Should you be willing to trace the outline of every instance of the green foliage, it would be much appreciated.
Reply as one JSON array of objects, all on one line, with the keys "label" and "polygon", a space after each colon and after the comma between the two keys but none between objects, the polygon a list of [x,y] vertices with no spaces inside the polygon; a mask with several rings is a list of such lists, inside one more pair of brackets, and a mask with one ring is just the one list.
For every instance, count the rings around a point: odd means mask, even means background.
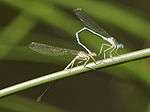
[{"label": "green foliage", "polygon": [[[148,29],[150,29],[150,22],[143,17],[140,16],[140,14],[137,14],[138,11],[133,10],[119,4],[114,3],[95,0],[94,1],[90,0],[0,0],[0,4],[5,6],[16,10],[17,15],[7,23],[4,27],[0,26],[1,29],[0,34],[0,60],[11,60],[39,62],[49,63],[62,63],[62,64],[66,61],[70,62],[71,58],[69,60],[62,57],[52,57],[44,56],[34,53],[27,48],[29,43],[33,41],[41,41],[45,42],[50,40],[46,34],[37,34],[32,32],[37,26],[40,23],[44,24],[50,27],[51,29],[55,28],[59,31],[55,35],[50,38],[54,41],[48,43],[53,44],[57,46],[61,45],[67,47],[72,46],[72,44],[67,40],[72,39],[70,40],[75,40],[75,35],[74,37],[75,32],[81,28],[81,23],[73,16],[73,9],[80,7],[82,8],[97,21],[121,29],[121,30],[133,35],[132,40],[139,40],[144,41],[146,44],[150,39],[149,37],[150,33]],[[127,64],[122,65],[115,67],[112,69],[108,69],[104,70],[104,72],[124,78],[127,77],[132,77],[142,82],[149,87],[149,70],[147,62],[148,60],[134,62]],[[98,40],[95,38],[91,39],[89,34],[86,34],[82,40],[93,50],[98,51],[99,49],[96,44]],[[56,38],[62,35],[69,38],[65,40]],[[126,52],[130,52],[132,48],[126,47]],[[129,39],[121,36],[120,40],[124,40]],[[122,76],[125,74],[133,74],[129,75]],[[126,41],[124,41],[125,45],[127,45]],[[72,12],[72,15],[68,12]],[[129,43],[132,44],[132,42]],[[118,37],[120,36],[115,36]]]}]

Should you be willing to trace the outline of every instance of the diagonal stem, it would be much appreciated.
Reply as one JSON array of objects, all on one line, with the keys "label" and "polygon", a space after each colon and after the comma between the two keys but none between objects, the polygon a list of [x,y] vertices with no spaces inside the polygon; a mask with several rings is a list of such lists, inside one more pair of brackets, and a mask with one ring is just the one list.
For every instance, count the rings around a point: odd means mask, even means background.
[{"label": "diagonal stem", "polygon": [[[37,86],[44,83],[50,82],[67,77],[79,74],[85,72],[92,70],[85,67],[83,65],[81,66],[75,67],[71,69],[67,70],[65,70],[50,74],[44,76],[31,80],[18,84],[15,85],[7,88],[5,88],[1,90],[0,91],[0,98],[17,92],[33,87]],[[106,59],[102,60],[100,60],[96,62],[98,64],[92,63],[87,64],[87,66],[94,69],[98,69],[111,66],[113,65],[117,65],[123,63],[125,63],[131,61],[142,59],[150,57],[150,48],[146,48],[148,49],[145,49],[129,53],[125,54],[119,56]],[[150,81],[149,84],[150,86]]]}]

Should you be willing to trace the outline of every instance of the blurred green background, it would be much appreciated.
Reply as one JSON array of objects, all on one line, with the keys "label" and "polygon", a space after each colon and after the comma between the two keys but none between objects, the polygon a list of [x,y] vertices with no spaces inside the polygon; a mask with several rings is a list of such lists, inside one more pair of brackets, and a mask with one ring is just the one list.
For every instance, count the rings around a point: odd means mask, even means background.
[{"label": "blurred green background", "polygon": [[[119,41],[125,45],[125,50],[121,51],[122,54],[149,47],[150,36],[150,17],[149,15],[150,9],[148,0],[136,1],[138,0],[90,0],[55,0],[0,0],[0,88],[3,88],[48,74],[59,71],[64,69],[65,67],[73,58],[72,56],[45,56],[34,52],[29,49],[28,46],[32,41],[43,43],[50,45],[72,49],[83,50],[77,43],[75,37],[75,33],[83,27],[80,21],[75,16],[72,10],[79,7],[84,9],[96,22]],[[86,73],[54,82],[50,84],[49,83],[23,91],[2,99],[0,99],[0,112],[76,112],[150,112],[150,69],[149,71],[150,64],[150,59],[145,59],[133,62]],[[91,50],[97,52],[100,46],[99,40],[91,34],[85,31],[81,39],[83,43],[87,45]],[[37,104],[36,99],[49,85],[50,88],[43,98],[41,102]]]}]

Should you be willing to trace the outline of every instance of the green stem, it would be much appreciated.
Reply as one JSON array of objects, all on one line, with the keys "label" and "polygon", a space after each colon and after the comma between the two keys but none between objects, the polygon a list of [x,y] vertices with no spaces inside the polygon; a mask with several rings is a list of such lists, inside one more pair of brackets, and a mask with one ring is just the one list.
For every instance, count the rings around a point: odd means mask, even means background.
[{"label": "green stem", "polygon": [[63,70],[55,73],[49,74],[45,76],[44,76],[31,80],[18,84],[15,85],[7,88],[5,88],[1,90],[0,91],[0,97],[3,97],[14,93],[17,92],[27,89],[32,87],[37,86],[44,83],[50,82],[67,77],[79,74],[80,73],[86,72],[91,70],[93,70],[88,68],[90,68],[97,69],[106,67],[118,64],[127,62],[137,60],[144,58],[148,58],[150,55],[150,48],[145,49],[141,50],[135,52],[129,53],[115,57],[106,59],[104,60],[100,60],[96,62],[98,64],[92,63],[87,64],[87,67],[83,67],[83,65],[81,66],[75,67],[71,69],[67,70]]}]

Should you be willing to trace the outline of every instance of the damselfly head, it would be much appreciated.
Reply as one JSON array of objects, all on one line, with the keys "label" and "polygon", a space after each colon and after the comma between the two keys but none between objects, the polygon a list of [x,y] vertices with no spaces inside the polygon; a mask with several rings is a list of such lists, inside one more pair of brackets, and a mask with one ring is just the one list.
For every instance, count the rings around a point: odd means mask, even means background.
[{"label": "damselfly head", "polygon": [[110,43],[115,44],[115,46],[119,49],[120,48],[124,48],[124,45],[122,43],[118,43],[118,42],[114,37],[110,37],[109,39]]}]

